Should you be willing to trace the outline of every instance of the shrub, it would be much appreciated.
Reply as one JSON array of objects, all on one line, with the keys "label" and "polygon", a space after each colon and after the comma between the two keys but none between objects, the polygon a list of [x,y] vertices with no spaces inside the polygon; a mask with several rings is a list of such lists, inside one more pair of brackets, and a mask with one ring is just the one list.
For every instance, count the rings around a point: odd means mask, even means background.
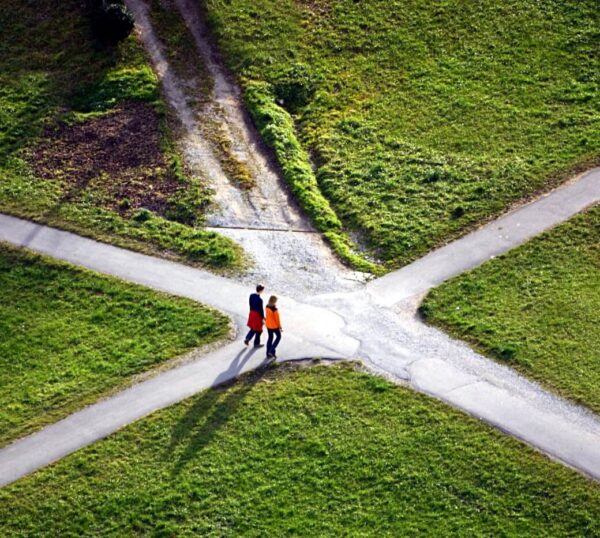
[{"label": "shrub", "polygon": [[90,12],[93,34],[102,42],[111,45],[115,44],[129,36],[134,26],[134,21],[131,14],[122,1],[108,0],[88,0],[88,7]]},{"label": "shrub", "polygon": [[170,199],[165,212],[165,217],[169,220],[188,225],[195,225],[203,215],[203,211],[210,202],[210,195],[198,185],[187,185],[186,188],[180,190]]},{"label": "shrub", "polygon": [[289,112],[293,113],[297,112],[300,108],[307,105],[315,94],[317,79],[308,69],[305,65],[297,63],[288,68],[279,71],[274,78],[273,89],[275,96]]},{"label": "shrub", "polygon": [[147,102],[153,104],[159,103],[160,93],[157,77],[148,65],[139,67],[126,67],[110,71],[104,75],[102,79],[92,86],[84,86],[73,96],[73,106],[78,110],[87,112],[92,111],[102,111],[109,110],[125,100]]}]

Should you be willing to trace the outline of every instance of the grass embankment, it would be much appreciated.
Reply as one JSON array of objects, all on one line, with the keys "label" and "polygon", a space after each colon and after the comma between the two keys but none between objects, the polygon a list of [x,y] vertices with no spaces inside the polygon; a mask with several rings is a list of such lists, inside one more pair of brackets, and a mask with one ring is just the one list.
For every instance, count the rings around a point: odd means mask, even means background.
[{"label": "grass embankment", "polygon": [[345,366],[298,369],[280,367],[247,376],[229,388],[212,390],[142,420],[120,432],[0,491],[0,530],[3,535],[18,536],[96,535],[109,536],[451,536],[600,536],[600,492],[598,485],[493,429],[434,400]]},{"label": "grass embankment", "polygon": [[190,301],[165,295],[30,254],[0,244],[0,335],[0,445],[46,423],[51,422],[94,400],[111,388],[124,384],[132,376],[195,347],[227,337],[228,321],[224,315]]},{"label": "grass embankment", "polygon": [[429,322],[440,326],[453,335],[471,342],[477,348],[555,391],[600,413],[600,261],[600,207],[595,207],[509,253],[449,282],[430,292],[421,309]]},{"label": "grass embankment", "polygon": [[[261,131],[274,148],[289,182],[314,183],[332,206],[346,231],[358,232],[371,252],[391,267],[402,265],[533,193],[552,186],[577,169],[598,161],[600,150],[600,56],[595,54],[600,22],[596,2],[591,0],[556,2],[486,0],[478,3],[401,1],[287,0],[207,0],[205,9],[225,60],[249,91],[248,105],[260,127],[264,102],[251,96],[257,85],[267,85],[268,106],[275,111]],[[286,171],[288,153],[281,148],[293,144],[295,135],[316,164],[316,178],[305,179],[311,171],[305,160]],[[313,218],[328,217],[329,210],[311,190],[304,197],[295,192]],[[280,117],[285,111],[293,115],[296,132],[282,130]],[[326,224],[337,234],[336,225]]]},{"label": "grass embankment", "polygon": [[82,2],[76,0],[24,2],[5,0],[0,11],[3,38],[0,47],[0,210],[65,228],[103,240],[144,251],[159,253],[214,268],[235,268],[241,264],[242,250],[229,239],[201,229],[204,210],[210,200],[210,193],[199,179],[185,174],[170,134],[171,122],[160,96],[159,85],[136,38],[132,36],[116,48],[99,48],[92,37]]}]

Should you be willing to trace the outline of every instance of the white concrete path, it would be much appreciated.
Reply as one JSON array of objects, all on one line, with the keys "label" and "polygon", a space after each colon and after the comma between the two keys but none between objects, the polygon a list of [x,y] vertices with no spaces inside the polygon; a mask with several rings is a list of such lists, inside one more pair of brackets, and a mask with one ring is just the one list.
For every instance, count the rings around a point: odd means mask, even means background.
[{"label": "white concrete path", "polygon": [[[285,325],[295,330],[285,333],[279,355],[288,358],[322,357],[333,358],[360,358],[371,369],[450,403],[529,443],[553,457],[600,481],[600,421],[586,410],[553,396],[509,369],[475,353],[465,345],[418,321],[414,316],[414,301],[409,301],[392,308],[385,306],[421,293],[434,284],[482,262],[481,256],[468,255],[480,234],[481,229],[441,249],[457,253],[464,252],[469,261],[438,258],[437,251],[416,262],[417,272],[410,266],[383,278],[384,286],[375,281],[359,291],[280,299]],[[178,401],[202,389],[227,380],[262,363],[262,354],[240,355],[241,343],[234,343],[199,360],[159,375],[0,450],[0,484],[6,484],[110,433],[154,410]],[[0,240],[133,282],[209,304],[230,314],[242,327],[246,313],[247,288],[229,279],[176,263],[136,253],[5,215],[0,215]],[[545,226],[554,225],[599,199],[597,187],[598,174],[595,170],[553,194],[508,215],[510,234],[499,237],[497,233],[490,233],[482,248],[491,249],[497,254],[508,250],[543,228],[534,221],[537,213],[544,215]],[[420,276],[407,285],[397,277],[402,274]],[[561,201],[555,211],[550,210],[547,200],[557,198]],[[527,234],[514,233],[522,222],[529,223]],[[439,263],[454,264],[454,268],[440,273]],[[493,224],[484,228],[497,231]],[[510,219],[518,213],[521,220]]]}]

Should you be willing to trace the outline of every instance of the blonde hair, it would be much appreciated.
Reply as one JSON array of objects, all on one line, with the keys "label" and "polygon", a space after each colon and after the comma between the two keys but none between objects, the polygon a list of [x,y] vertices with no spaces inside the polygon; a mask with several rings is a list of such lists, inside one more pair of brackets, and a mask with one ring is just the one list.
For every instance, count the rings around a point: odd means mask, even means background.
[{"label": "blonde hair", "polygon": [[270,297],[268,301],[268,306],[273,306],[275,305],[277,301],[277,297],[273,295],[273,296]]}]

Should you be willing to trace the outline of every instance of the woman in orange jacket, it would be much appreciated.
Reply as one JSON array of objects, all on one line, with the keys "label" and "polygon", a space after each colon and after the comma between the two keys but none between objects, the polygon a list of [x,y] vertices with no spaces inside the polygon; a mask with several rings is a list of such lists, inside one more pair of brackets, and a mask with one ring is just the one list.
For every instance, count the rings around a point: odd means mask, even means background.
[{"label": "woman in orange jacket", "polygon": [[280,319],[279,312],[276,306],[277,300],[277,296],[270,296],[266,309],[266,317],[265,324],[268,332],[267,351],[267,358],[276,358],[276,349],[281,339],[281,335],[282,329]]}]

